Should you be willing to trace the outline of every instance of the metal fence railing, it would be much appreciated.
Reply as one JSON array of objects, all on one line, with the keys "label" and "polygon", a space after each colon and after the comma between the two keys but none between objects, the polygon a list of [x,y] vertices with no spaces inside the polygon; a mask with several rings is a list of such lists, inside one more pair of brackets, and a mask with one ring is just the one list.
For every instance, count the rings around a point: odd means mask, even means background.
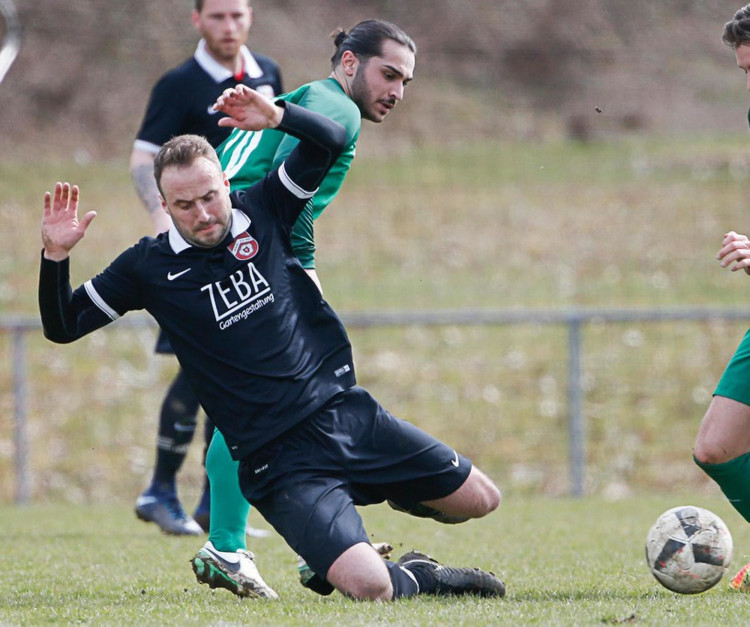
[{"label": "metal fence railing", "polygon": [[[742,308],[683,307],[660,309],[618,309],[575,308],[568,309],[466,310],[416,311],[341,314],[341,318],[348,329],[417,325],[426,326],[449,325],[481,326],[486,325],[561,325],[567,328],[567,409],[568,455],[570,494],[577,497],[584,496],[586,469],[586,428],[584,412],[583,371],[582,359],[584,326],[589,323],[627,323],[642,322],[750,320],[750,309]],[[30,474],[28,462],[26,345],[26,334],[41,331],[39,319],[29,316],[0,316],[0,331],[11,334],[11,357],[12,387],[14,399],[14,457],[16,477],[15,502],[21,504],[30,501]],[[141,328],[154,325],[153,319],[143,315],[133,315],[120,320],[109,328]]]}]

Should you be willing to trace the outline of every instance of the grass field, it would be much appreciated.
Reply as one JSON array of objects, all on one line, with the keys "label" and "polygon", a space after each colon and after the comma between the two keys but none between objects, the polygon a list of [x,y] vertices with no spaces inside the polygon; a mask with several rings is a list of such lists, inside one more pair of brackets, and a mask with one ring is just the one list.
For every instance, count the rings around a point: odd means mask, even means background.
[{"label": "grass field", "polygon": [[[538,498],[509,499],[490,517],[458,526],[448,527],[398,514],[383,505],[362,510],[373,540],[389,540],[396,546],[395,557],[412,548],[420,548],[447,564],[479,566],[497,573],[505,582],[508,590],[505,600],[422,597],[390,604],[353,603],[337,594],[322,598],[298,585],[293,554],[277,536],[252,541],[263,577],[282,596],[279,602],[240,600],[224,590],[213,591],[196,583],[188,562],[203,540],[162,536],[154,526],[137,521],[130,508],[58,505],[0,509],[0,527],[4,531],[3,567],[0,571],[0,623],[5,624],[180,625],[219,624],[288,625],[438,625],[591,625],[631,623],[647,625],[746,625],[750,609],[750,596],[727,589],[728,578],[750,558],[750,530],[722,499],[673,494],[667,498],[651,496],[612,502],[596,498],[581,500]],[[680,596],[662,588],[650,574],[644,560],[645,532],[665,508],[689,502],[712,509],[723,517],[734,534],[735,554],[727,576],[714,588],[700,595]],[[250,520],[259,527],[265,524],[255,513]]]}]

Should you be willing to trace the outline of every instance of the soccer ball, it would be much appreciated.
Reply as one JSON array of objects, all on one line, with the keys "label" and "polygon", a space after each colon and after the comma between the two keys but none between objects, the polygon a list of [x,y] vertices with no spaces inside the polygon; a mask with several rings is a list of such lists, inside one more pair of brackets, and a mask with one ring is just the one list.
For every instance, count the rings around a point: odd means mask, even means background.
[{"label": "soccer ball", "polygon": [[664,512],[656,521],[648,533],[646,543],[646,557],[649,568],[656,579],[664,586],[672,591],[684,594],[692,594],[704,592],[720,581],[727,569],[732,557],[733,544],[731,535],[725,523],[715,514],[705,509],[694,506],[679,506]]}]

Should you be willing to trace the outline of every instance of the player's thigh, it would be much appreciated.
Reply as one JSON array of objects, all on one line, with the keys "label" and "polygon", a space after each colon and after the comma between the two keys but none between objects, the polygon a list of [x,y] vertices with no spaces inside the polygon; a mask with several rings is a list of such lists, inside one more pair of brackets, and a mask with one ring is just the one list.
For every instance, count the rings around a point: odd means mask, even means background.
[{"label": "player's thigh", "polygon": [[[260,479],[254,476],[253,464],[243,460],[240,464],[240,486],[244,495],[296,553],[303,557],[313,572],[325,577],[329,567],[349,548],[360,543],[369,543],[361,518],[354,505],[347,482],[331,473],[325,473],[310,467],[295,467],[295,462],[306,452],[285,449],[286,455],[281,456],[271,464],[270,473]],[[294,443],[287,441],[287,445],[293,449]]]},{"label": "player's thigh", "polygon": [[750,451],[750,405],[735,400],[727,397],[716,395],[712,400],[700,426],[694,449],[694,456],[703,463],[722,463],[733,459]]},{"label": "player's thigh", "polygon": [[441,498],[454,493],[468,479],[472,466],[471,461],[459,454],[451,447],[410,423],[393,416],[362,388],[354,388],[341,395],[341,402],[329,409],[330,422],[327,426],[331,433],[329,443],[351,483],[355,504],[363,505],[392,500],[405,508],[423,501]]}]

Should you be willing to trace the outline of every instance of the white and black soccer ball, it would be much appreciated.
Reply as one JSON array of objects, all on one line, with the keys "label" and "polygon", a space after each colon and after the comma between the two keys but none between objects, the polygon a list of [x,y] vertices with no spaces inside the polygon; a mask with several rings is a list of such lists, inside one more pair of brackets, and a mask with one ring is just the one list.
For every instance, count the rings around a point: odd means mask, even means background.
[{"label": "white and black soccer ball", "polygon": [[731,535],[725,523],[711,511],[695,506],[680,506],[668,510],[659,517],[648,532],[646,543],[646,557],[649,568],[656,579],[669,590],[684,594],[696,594],[708,590],[720,581],[727,569],[732,558],[733,544]]}]

